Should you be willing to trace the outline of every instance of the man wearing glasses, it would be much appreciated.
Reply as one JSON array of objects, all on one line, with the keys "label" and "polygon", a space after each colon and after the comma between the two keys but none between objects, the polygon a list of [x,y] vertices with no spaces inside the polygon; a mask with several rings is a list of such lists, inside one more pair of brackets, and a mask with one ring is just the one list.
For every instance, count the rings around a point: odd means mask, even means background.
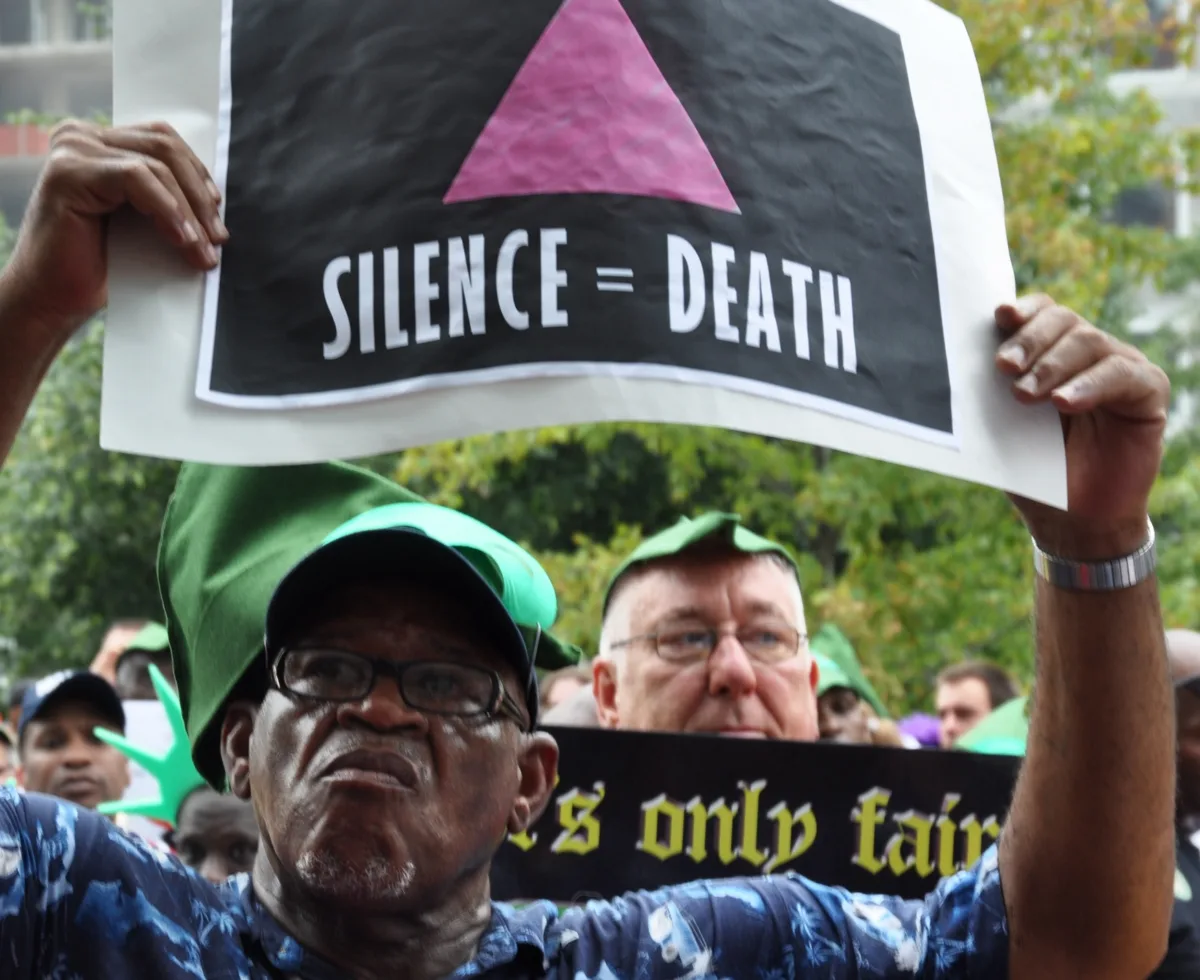
[{"label": "man wearing glasses", "polygon": [[804,609],[794,561],[785,548],[742,527],[734,514],[708,513],[693,519],[685,519],[645,540],[615,572],[607,594],[594,687],[598,719],[603,727],[812,741],[818,738],[815,660],[808,653]]},{"label": "man wearing glasses", "polygon": [[[544,571],[507,539],[397,510],[395,486],[344,466],[233,471],[185,467],[165,521],[158,572],[193,762],[209,781],[253,802],[263,840],[251,875],[218,888],[88,812],[48,797],[0,788],[0,942],[5,980],[64,975],[86,980],[221,978],[332,980],[492,978],[924,977],[1122,980],[1149,974],[1166,952],[1173,871],[1174,740],[1147,499],[1161,460],[1170,384],[1144,356],[1040,296],[998,306],[995,372],[1010,377],[1014,401],[1056,408],[1065,430],[1069,511],[1016,501],[1031,536],[1037,580],[1038,686],[1026,758],[1000,844],[921,902],[851,895],[788,874],[684,886],[558,912],[547,902],[522,910],[490,901],[489,864],[508,834],[527,830],[548,804],[557,768],[557,743],[537,727],[536,661],[556,611]],[[56,352],[106,302],[106,232],[111,214],[137,208],[197,270],[212,270],[229,235],[219,216],[220,193],[188,145],[164,124],[112,128],[74,121],[58,128],[10,261],[0,273],[0,456],[5,455]],[[612,640],[654,645],[653,657],[671,670],[733,643],[774,666],[797,657],[804,621],[782,594],[753,610],[726,594],[716,624],[676,608],[678,630],[631,631]],[[710,716],[719,731],[813,730],[809,720],[740,713]]]}]

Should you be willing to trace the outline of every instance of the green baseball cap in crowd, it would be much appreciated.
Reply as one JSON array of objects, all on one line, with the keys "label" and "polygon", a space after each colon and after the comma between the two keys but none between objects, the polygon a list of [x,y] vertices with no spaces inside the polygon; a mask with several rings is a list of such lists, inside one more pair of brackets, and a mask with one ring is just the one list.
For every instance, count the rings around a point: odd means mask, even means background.
[{"label": "green baseball cap in crowd", "polygon": [[1029,723],[1028,718],[1028,697],[1019,697],[1005,703],[990,713],[956,741],[953,748],[979,753],[1024,756],[1026,749]]},{"label": "green baseball cap in crowd", "polygon": [[135,636],[122,653],[140,651],[155,653],[169,650],[169,637],[166,627],[158,623],[151,622],[146,624]]},{"label": "green baseball cap in crowd", "polygon": [[[266,692],[264,641],[271,609],[272,640],[295,600],[311,583],[312,568],[324,567],[332,554],[335,567],[347,551],[367,547],[354,539],[389,535],[406,561],[397,560],[392,568],[421,563],[433,554],[439,576],[452,567],[462,587],[481,600],[507,656],[518,659],[515,635],[523,636],[527,660],[538,654],[538,666],[560,666],[556,659],[577,656],[579,650],[545,636],[556,608],[551,585],[532,558],[494,530],[469,540],[458,525],[455,542],[442,543],[429,532],[450,533],[452,519],[424,509],[428,529],[415,523],[403,531],[395,517],[367,516],[372,511],[413,504],[434,507],[392,481],[346,463],[283,467],[229,467],[184,463],[166,515],[158,555],[158,577],[180,700],[196,768],[217,790],[225,784],[219,749],[219,732],[225,704],[247,676],[264,689],[238,692],[255,698]],[[285,578],[292,580],[275,604],[276,593]],[[305,561],[320,550],[326,557],[310,564]],[[491,593],[490,598],[478,591],[478,578]],[[494,591],[496,585],[508,589],[507,596]]]},{"label": "green baseball cap in crowd", "polygon": [[841,687],[853,690],[850,679],[838,664],[829,658],[819,653],[813,653],[813,659],[818,665],[819,674],[816,694],[819,698],[830,690]]},{"label": "green baseball cap in crowd", "polygon": [[611,578],[604,599],[605,610],[620,578],[633,567],[676,555],[712,538],[722,542],[734,550],[749,554],[775,553],[786,560],[793,568],[797,567],[794,558],[785,547],[753,532],[742,526],[740,517],[734,514],[718,512],[708,512],[694,518],[681,517],[675,524],[645,539],[621,564]]},{"label": "green baseball cap in crowd", "polygon": [[[889,714],[882,700],[863,672],[853,646],[843,632],[835,625],[827,622],[809,640],[809,646],[813,654],[835,664],[844,682],[840,684],[830,684],[829,687],[842,686],[849,688],[869,703],[879,717],[884,719],[888,718]],[[818,697],[822,694],[819,679]],[[822,669],[821,674],[823,680],[824,673]]]}]

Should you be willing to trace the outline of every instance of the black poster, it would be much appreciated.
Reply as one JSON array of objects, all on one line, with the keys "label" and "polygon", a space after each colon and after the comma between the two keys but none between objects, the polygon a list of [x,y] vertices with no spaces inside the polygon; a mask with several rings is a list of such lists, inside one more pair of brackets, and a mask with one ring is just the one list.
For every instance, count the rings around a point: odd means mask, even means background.
[{"label": "black poster", "polygon": [[822,884],[843,886],[857,892],[922,897],[942,878],[972,864],[997,838],[1010,801],[1019,759],[980,754],[561,728],[551,729],[561,750],[560,780],[546,813],[531,832],[503,844],[492,868],[493,897],[499,900],[546,898],[566,903],[703,879],[794,871]]},{"label": "black poster", "polygon": [[327,404],[395,394],[436,384],[473,384],[546,375],[599,374],[674,379],[760,394],[857,418],[951,434],[950,386],[921,141],[899,34],[830,0],[688,0],[524,0],[520,5],[467,0],[233,0],[222,129],[229,242],[208,308],[200,396],[250,407]]}]

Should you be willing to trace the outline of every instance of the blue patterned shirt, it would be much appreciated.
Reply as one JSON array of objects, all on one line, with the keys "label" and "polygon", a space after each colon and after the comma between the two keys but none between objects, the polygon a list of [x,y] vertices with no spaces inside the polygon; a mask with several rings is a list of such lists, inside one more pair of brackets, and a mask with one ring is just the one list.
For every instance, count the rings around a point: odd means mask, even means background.
[{"label": "blue patterned shirt", "polygon": [[[547,901],[520,910],[497,902],[474,958],[455,972],[454,977],[553,977],[565,980],[791,980],[795,978],[1007,978],[1008,939],[994,846],[974,868],[947,879],[924,901],[857,895],[788,875],[709,881],[633,894],[560,912]],[[2,788],[0,794],[0,971],[7,980],[123,980],[127,978],[235,980],[342,980],[345,974],[305,950],[262,908],[244,874],[217,888],[198,877],[171,856],[153,849],[94,814],[58,800]]]}]

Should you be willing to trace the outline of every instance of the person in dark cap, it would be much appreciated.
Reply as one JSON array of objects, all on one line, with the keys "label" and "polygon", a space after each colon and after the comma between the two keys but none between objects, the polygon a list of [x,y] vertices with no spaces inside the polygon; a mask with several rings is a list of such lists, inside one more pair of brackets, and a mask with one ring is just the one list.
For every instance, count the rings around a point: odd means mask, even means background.
[{"label": "person in dark cap", "polygon": [[[537,820],[554,789],[558,745],[539,725],[536,672],[557,608],[546,574],[521,548],[465,517],[411,502],[368,502],[379,485],[343,466],[237,471],[185,466],[165,520],[158,575],[193,761],[208,781],[254,803],[262,838],[252,874],[220,889],[93,815],[47,797],[0,788],[0,940],[6,980],[57,975],[91,978],[275,977],[428,980],[442,976],[603,978],[816,977],[1130,978],[1149,974],[1166,950],[1174,869],[1174,740],[1147,500],[1161,460],[1170,384],[1144,357],[1041,296],[998,307],[996,369],[1011,378],[1016,401],[1058,408],[1065,436],[1069,510],[1016,501],[1031,534],[1037,588],[1039,686],[1026,757],[1003,835],[974,866],[944,880],[923,902],[854,895],[788,874],[690,884],[560,912],[545,901],[521,910],[490,900],[489,864],[504,840]],[[136,206],[200,269],[211,270],[227,234],[219,219],[219,194],[187,144],[163,124],[110,128],[73,121],[58,128],[10,261],[0,273],[0,455],[6,454],[48,365],[73,331],[106,301],[105,231],[110,214]],[[615,638],[690,656],[748,642],[757,664],[794,636],[742,632],[743,609],[728,609],[702,629]]]},{"label": "person in dark cap", "polygon": [[92,810],[105,802],[119,799],[128,787],[130,779],[127,761],[123,755],[96,737],[93,730],[97,725],[123,734],[125,718],[121,702],[111,685],[100,676],[84,671],[61,671],[36,681],[26,690],[18,736],[20,761],[17,770],[18,782],[29,792],[50,794]]}]

